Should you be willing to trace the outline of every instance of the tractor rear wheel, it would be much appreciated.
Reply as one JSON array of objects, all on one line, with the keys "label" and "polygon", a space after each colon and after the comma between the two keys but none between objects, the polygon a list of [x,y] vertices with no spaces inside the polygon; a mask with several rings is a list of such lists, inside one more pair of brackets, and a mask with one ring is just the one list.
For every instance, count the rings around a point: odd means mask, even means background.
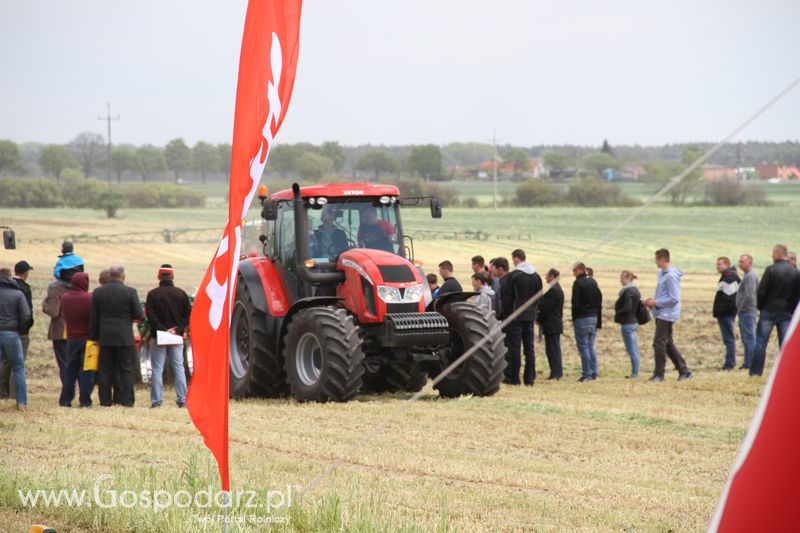
[{"label": "tractor rear wheel", "polygon": [[423,388],[427,382],[428,378],[427,372],[421,369],[418,364],[411,362],[392,361],[379,368],[373,373],[367,372],[364,377],[364,389],[369,392],[379,393],[404,391],[409,392],[417,392]]},{"label": "tractor rear wheel", "polygon": [[[467,359],[434,386],[443,397],[455,397],[464,395],[491,396],[499,390],[506,364],[505,357],[504,334],[498,330]],[[443,361],[442,366],[430,376],[434,378],[469,349],[477,344],[496,326],[497,321],[493,313],[488,316],[475,305],[469,302],[455,302],[444,307],[441,312],[447,318],[450,328],[450,355]]]},{"label": "tractor rear wheel", "polygon": [[284,340],[284,351],[285,369],[292,395],[297,401],[304,402],[308,401],[325,402],[330,401],[345,402],[354,398],[361,387],[364,370],[364,356],[357,328],[352,318],[345,310],[328,307],[313,307],[299,312],[289,323]]},{"label": "tractor rear wheel", "polygon": [[230,335],[230,396],[234,398],[255,397],[277,397],[284,396],[288,390],[286,379],[282,364],[274,348],[274,340],[269,338],[267,333],[265,313],[255,308],[245,282],[240,278],[237,286],[232,315]]}]

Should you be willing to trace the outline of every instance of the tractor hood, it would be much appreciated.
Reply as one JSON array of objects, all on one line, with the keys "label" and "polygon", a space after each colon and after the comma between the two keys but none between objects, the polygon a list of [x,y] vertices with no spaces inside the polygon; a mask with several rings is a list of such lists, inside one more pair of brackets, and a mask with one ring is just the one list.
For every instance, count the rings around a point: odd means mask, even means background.
[{"label": "tractor hood", "polygon": [[399,256],[385,251],[370,249],[351,249],[341,254],[336,269],[345,273],[346,282],[336,290],[339,296],[345,299],[346,306],[357,314],[361,322],[380,322],[387,313],[398,313],[421,312],[425,310],[425,280],[419,269],[407,260]]}]

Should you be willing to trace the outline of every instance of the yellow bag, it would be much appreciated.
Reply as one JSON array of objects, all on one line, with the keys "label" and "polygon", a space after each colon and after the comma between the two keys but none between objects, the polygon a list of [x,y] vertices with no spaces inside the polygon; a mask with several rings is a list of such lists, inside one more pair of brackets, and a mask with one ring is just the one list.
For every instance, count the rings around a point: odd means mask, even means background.
[{"label": "yellow bag", "polygon": [[85,371],[97,371],[98,366],[100,347],[95,341],[87,340],[85,350],[83,369]]}]

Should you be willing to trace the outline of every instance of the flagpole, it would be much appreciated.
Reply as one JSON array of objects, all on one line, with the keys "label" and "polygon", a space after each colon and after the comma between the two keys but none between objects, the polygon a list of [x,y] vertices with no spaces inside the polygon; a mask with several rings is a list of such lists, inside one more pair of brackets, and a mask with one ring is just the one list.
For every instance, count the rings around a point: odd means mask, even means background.
[{"label": "flagpole", "polygon": [[230,491],[224,491],[223,494],[225,495],[224,500],[225,502],[223,506],[223,533],[229,533],[229,524],[228,519],[229,515],[228,512],[230,504]]}]

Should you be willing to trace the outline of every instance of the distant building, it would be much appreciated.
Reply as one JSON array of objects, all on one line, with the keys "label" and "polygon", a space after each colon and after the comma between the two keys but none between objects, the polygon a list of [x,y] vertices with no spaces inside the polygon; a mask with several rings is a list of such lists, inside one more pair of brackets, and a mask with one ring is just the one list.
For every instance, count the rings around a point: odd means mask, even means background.
[{"label": "distant building", "polygon": [[795,181],[800,180],[800,169],[796,166],[786,166],[775,164],[763,164],[754,166],[755,171],[759,179],[763,180],[782,181]]},{"label": "distant building", "polygon": [[731,167],[720,165],[705,165],[702,167],[703,177],[705,180],[712,181],[729,178],[737,178],[737,169]]}]

